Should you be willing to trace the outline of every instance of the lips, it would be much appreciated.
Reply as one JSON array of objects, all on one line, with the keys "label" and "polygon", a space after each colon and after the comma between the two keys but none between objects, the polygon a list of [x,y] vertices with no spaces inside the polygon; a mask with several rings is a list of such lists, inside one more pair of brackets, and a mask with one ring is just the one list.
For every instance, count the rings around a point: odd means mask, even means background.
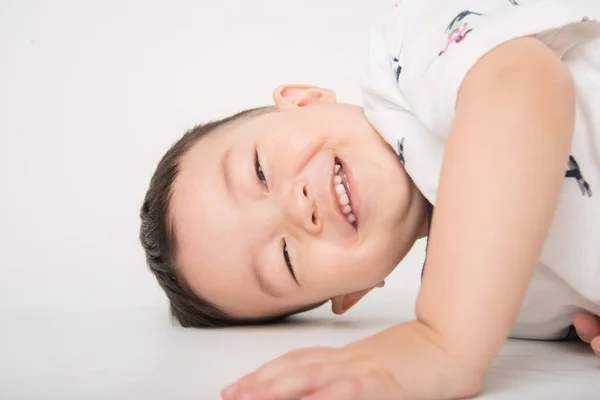
[{"label": "lips", "polygon": [[340,160],[336,158],[335,161],[332,181],[332,185],[334,197],[334,201],[336,202],[342,218],[355,229],[357,229],[357,221],[355,209],[355,204],[352,198],[353,197],[350,179],[344,165]]}]

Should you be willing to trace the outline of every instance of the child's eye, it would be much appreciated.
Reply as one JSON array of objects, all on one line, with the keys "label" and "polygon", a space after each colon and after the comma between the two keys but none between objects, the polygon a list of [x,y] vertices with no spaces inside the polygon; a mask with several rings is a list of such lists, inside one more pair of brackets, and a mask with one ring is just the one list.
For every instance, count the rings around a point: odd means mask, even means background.
[{"label": "child's eye", "polygon": [[255,151],[255,169],[257,176],[259,180],[263,185],[268,186],[267,181],[259,161],[258,153],[259,152]]},{"label": "child's eye", "polygon": [[299,284],[294,272],[294,269],[292,263],[291,264],[289,253],[287,248],[287,244],[285,240],[283,240],[283,251],[284,259],[289,270],[295,281]]}]

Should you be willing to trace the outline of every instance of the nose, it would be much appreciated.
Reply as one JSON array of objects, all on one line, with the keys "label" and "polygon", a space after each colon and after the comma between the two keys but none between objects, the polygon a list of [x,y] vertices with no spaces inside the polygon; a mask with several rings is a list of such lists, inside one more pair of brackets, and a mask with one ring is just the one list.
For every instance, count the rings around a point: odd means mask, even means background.
[{"label": "nose", "polygon": [[310,186],[306,183],[300,183],[294,187],[288,207],[288,211],[291,219],[295,225],[313,235],[320,233],[322,229],[322,223],[319,217],[315,199],[311,194]]}]

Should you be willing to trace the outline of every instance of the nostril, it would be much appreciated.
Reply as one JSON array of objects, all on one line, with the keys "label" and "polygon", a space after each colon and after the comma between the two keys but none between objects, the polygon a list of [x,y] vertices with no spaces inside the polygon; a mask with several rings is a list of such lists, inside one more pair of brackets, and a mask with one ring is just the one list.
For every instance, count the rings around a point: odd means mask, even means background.
[{"label": "nostril", "polygon": [[317,219],[314,213],[312,215],[312,223],[316,225],[317,223]]},{"label": "nostril", "polygon": [[304,186],[303,189],[303,195],[307,197],[308,197],[308,194],[306,186]]}]

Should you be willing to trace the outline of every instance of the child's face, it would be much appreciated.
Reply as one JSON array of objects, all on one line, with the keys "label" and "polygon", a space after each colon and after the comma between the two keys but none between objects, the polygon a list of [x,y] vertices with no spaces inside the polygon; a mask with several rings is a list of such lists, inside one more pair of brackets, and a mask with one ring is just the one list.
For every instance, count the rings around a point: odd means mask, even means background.
[{"label": "child's face", "polygon": [[[279,314],[328,299],[334,299],[334,311],[339,312],[359,296],[382,282],[411,247],[424,226],[425,214],[416,189],[406,175],[396,155],[366,120],[361,108],[327,101],[328,96],[321,96],[309,106],[297,106],[297,98],[288,99],[282,93],[275,99],[280,110],[238,121],[200,140],[182,160],[180,173],[174,185],[171,207],[176,236],[179,244],[178,267],[194,290],[232,316],[250,318]],[[356,225],[349,222],[334,186],[336,160],[340,161],[349,180],[349,198]],[[263,173],[257,172],[256,153]],[[292,266],[288,267],[283,243]]]}]

